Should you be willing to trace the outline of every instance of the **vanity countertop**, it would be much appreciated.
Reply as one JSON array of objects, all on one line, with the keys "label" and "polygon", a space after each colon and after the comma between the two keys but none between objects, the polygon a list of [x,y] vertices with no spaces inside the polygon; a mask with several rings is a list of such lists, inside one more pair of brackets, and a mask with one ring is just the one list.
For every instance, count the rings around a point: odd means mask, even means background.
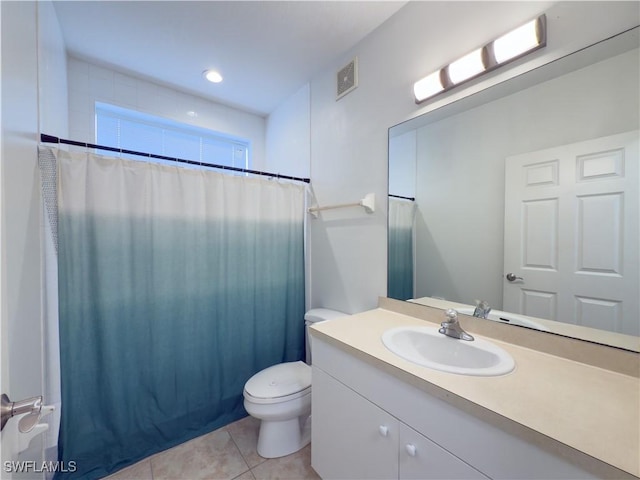
[{"label": "vanity countertop", "polygon": [[506,375],[490,377],[464,376],[437,371],[411,363],[390,352],[382,343],[381,336],[388,329],[401,326],[425,325],[426,320],[377,307],[373,310],[317,324],[310,328],[311,334],[351,353],[371,364],[393,374],[427,392],[442,389],[469,403],[472,408],[486,409],[636,476],[640,477],[640,378],[582,363],[517,345],[482,336],[510,353],[516,362],[516,370]]}]

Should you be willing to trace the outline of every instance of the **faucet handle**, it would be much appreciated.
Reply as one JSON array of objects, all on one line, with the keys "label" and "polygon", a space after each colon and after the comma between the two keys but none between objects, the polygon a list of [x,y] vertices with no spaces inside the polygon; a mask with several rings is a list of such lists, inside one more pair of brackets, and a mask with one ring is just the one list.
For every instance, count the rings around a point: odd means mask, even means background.
[{"label": "faucet handle", "polygon": [[489,303],[485,300],[475,300],[476,304],[476,307],[481,309],[486,310],[488,307],[489,309]]},{"label": "faucet handle", "polygon": [[469,341],[473,341],[475,339],[463,330],[460,325],[458,321],[458,312],[454,309],[448,309],[445,311],[446,321],[441,323],[441,328],[437,331],[440,333],[453,338],[458,339]]},{"label": "faucet handle", "polygon": [[447,322],[452,323],[456,323],[458,320],[458,312],[454,309],[450,308],[445,311],[445,315],[447,318]]}]

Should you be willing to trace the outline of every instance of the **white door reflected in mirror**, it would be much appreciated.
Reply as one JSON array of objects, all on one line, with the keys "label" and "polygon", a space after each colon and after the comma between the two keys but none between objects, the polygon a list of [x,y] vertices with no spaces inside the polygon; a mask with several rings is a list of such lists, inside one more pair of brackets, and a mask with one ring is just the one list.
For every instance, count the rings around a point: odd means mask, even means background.
[{"label": "white door reflected in mirror", "polygon": [[[638,218],[639,212],[638,173],[639,130],[556,147],[507,158],[505,164],[504,266],[513,270],[503,284],[503,310],[550,320],[567,319],[577,325],[636,336],[640,335],[639,280]],[[525,275],[527,282],[514,282]]]}]

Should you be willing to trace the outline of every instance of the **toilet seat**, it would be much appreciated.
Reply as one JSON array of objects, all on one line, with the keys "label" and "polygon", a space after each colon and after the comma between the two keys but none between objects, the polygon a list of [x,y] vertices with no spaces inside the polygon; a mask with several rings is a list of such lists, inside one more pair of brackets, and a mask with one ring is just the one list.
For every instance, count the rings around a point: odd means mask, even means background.
[{"label": "toilet seat", "polygon": [[246,382],[244,389],[244,395],[245,399],[251,402],[261,404],[268,404],[279,403],[295,399],[310,394],[311,390],[311,368],[305,363],[301,361],[295,362],[287,362],[269,367],[257,373]]}]

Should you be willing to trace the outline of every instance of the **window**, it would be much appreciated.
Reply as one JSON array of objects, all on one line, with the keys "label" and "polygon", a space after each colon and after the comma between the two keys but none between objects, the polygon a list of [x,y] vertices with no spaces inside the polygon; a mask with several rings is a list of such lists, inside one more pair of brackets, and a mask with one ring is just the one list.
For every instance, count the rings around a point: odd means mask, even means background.
[{"label": "window", "polygon": [[[250,169],[250,141],[233,137],[202,128],[103,103],[96,102],[96,143],[101,145],[201,162],[246,169]],[[123,154],[123,157],[173,165],[171,161]]]}]

